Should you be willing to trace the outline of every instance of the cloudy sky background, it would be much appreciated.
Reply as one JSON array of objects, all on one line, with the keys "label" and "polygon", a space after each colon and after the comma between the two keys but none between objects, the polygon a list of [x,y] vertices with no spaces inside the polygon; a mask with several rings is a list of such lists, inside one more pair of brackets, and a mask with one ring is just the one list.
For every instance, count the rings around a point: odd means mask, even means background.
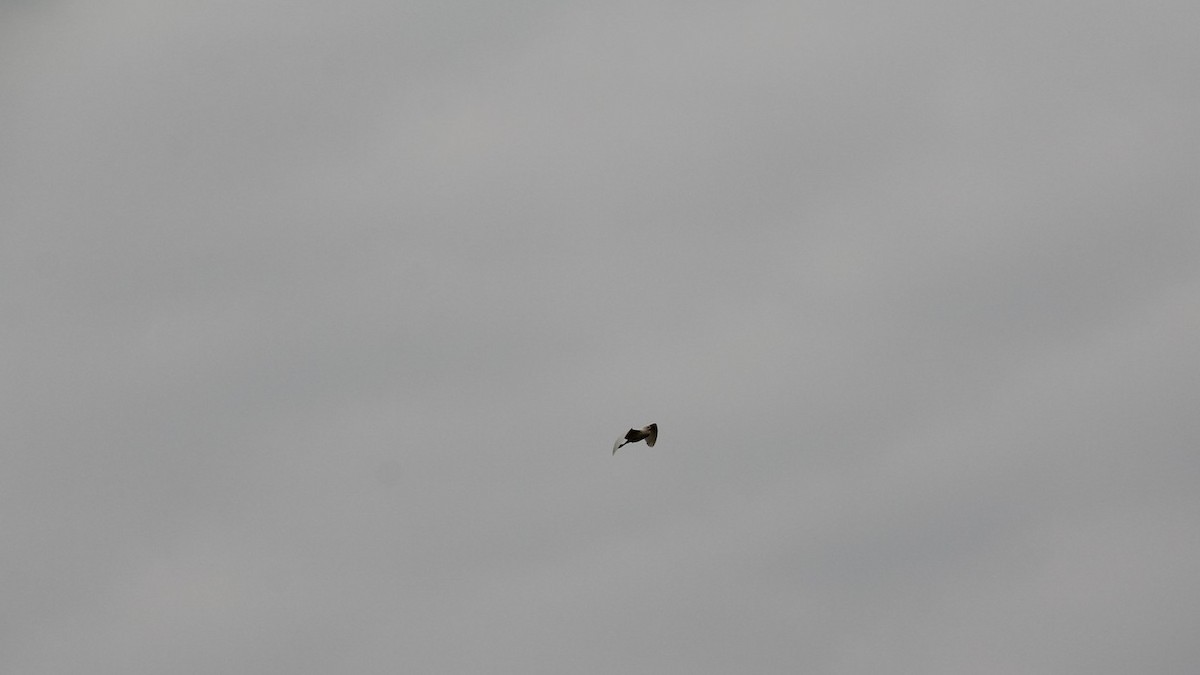
[{"label": "cloudy sky background", "polygon": [[[0,671],[15,673],[447,672],[644,673],[1155,673],[1200,669],[1200,179],[1200,49],[1193,3],[707,2],[100,2],[31,0],[0,4],[0,478]],[[626,427],[659,423],[659,446],[609,450]]]}]

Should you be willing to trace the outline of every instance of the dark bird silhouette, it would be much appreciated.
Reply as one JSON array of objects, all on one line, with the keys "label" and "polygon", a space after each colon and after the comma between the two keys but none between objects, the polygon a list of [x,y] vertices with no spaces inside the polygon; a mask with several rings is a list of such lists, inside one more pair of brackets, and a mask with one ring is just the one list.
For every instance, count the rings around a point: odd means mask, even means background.
[{"label": "dark bird silhouette", "polygon": [[618,438],[613,447],[613,455],[621,447],[627,444],[645,440],[648,447],[654,447],[657,437],[657,425],[653,423],[640,429],[630,429],[622,438]]}]

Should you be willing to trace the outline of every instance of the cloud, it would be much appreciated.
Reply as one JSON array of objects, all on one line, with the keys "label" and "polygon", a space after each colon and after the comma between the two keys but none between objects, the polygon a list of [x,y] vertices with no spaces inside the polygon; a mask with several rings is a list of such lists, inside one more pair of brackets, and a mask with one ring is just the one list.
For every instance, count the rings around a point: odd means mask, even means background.
[{"label": "cloud", "polygon": [[[1182,3],[1096,8],[1085,17],[1031,2],[992,8],[782,5],[362,4],[336,9],[268,2],[198,8],[59,2],[6,6],[0,64],[0,272],[3,459],[0,526],[9,544],[0,664],[16,672],[306,671],[730,671],[1115,672],[1186,669],[1199,658],[1181,627],[1195,625],[1195,460],[1197,233],[1195,94],[1186,65],[1196,58]],[[610,456],[614,434],[655,421],[660,442]]]}]

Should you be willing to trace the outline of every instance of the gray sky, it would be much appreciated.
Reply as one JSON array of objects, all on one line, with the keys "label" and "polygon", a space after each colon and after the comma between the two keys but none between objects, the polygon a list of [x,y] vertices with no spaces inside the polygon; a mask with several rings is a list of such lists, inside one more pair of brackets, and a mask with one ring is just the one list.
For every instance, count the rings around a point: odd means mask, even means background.
[{"label": "gray sky", "polygon": [[[32,0],[0,4],[0,538],[0,671],[7,673],[993,673],[1179,673],[1200,669],[1200,414],[1200,54],[1193,3],[707,2],[102,2]],[[617,435],[652,421],[661,425],[658,446],[609,451]]]}]

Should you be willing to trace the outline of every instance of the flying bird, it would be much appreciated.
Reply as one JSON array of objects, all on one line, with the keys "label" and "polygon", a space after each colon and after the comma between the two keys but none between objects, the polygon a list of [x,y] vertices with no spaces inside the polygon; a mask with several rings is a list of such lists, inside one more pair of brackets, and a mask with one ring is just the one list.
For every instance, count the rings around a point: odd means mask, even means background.
[{"label": "flying bird", "polygon": [[652,423],[647,426],[640,429],[630,429],[622,438],[618,438],[613,447],[613,455],[621,447],[626,444],[645,440],[648,447],[654,447],[657,437],[657,425]]}]

